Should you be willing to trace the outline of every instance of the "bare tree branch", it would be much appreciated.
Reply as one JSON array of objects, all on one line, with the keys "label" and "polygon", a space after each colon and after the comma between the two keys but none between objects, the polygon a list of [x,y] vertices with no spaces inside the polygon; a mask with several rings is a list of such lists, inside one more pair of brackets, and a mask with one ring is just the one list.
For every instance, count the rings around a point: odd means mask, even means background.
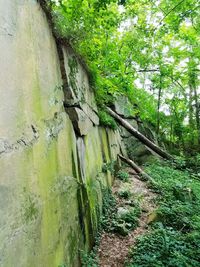
[{"label": "bare tree branch", "polygon": [[160,72],[160,69],[143,69],[138,71],[136,72]]},{"label": "bare tree branch", "polygon": [[171,12],[173,12],[178,6],[182,4],[185,0],[182,0],[170,10],[168,11],[170,12],[166,13],[166,15],[160,20],[159,25],[161,25],[161,24]]}]

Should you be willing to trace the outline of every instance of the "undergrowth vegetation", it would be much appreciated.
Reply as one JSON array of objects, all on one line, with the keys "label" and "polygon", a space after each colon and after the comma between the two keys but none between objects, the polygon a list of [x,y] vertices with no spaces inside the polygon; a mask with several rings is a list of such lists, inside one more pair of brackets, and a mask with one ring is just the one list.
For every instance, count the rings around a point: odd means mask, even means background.
[{"label": "undergrowth vegetation", "polygon": [[102,171],[103,173],[107,173],[109,171],[113,176],[115,173],[115,171],[116,161],[111,161],[109,162],[105,162],[102,167]]},{"label": "undergrowth vegetation", "polygon": [[[116,200],[113,195],[111,189],[106,187],[102,186],[103,203],[102,204],[102,214],[101,219],[99,225],[99,229],[97,234],[95,238],[95,244],[92,250],[88,253],[86,253],[82,252],[82,256],[81,260],[82,264],[83,267],[99,267],[97,253],[100,242],[100,238],[102,233],[102,231],[111,231],[112,229],[112,223],[114,216],[116,212]],[[105,168],[106,172],[107,170],[107,165]]]},{"label": "undergrowth vegetation", "polygon": [[116,199],[113,195],[111,191],[112,190],[108,190],[104,192],[103,205],[103,214],[101,222],[102,227],[104,231],[116,233],[122,235],[126,235],[128,234],[130,230],[132,230],[137,227],[138,223],[138,219],[140,215],[140,208],[138,203],[132,203],[134,204],[130,207],[117,207]]},{"label": "undergrowth vegetation", "polygon": [[129,179],[129,174],[127,172],[123,170],[119,170],[117,174],[117,178],[123,181],[123,182],[127,182]]},{"label": "undergrowth vegetation", "polygon": [[122,188],[121,191],[120,189],[118,193],[119,197],[126,199],[130,199],[131,195],[132,195],[130,190],[127,188]]},{"label": "undergrowth vegetation", "polygon": [[[119,177],[117,178],[121,179],[122,186],[121,190],[119,190],[118,194],[113,194],[111,188],[107,188],[102,185],[102,197],[103,195],[102,202],[103,200],[102,207],[102,213],[99,225],[99,230],[95,239],[95,245],[90,253],[86,253],[82,252],[82,267],[98,267],[98,250],[100,243],[101,236],[103,231],[109,233],[114,233],[118,235],[124,236],[128,235],[130,231],[131,231],[137,227],[139,222],[139,218],[141,213],[140,202],[132,199],[132,194],[127,186],[127,182],[129,178],[128,173],[123,170],[118,171]],[[113,162],[106,164],[104,164],[103,169],[104,172],[108,171],[114,171]],[[129,200],[129,204],[118,204],[118,198],[122,198],[125,200]]]},{"label": "undergrowth vegetation", "polygon": [[200,266],[200,180],[193,178],[198,176],[192,175],[192,172],[186,169],[185,171],[175,169],[167,163],[156,163],[146,167],[146,171],[151,175],[154,180],[148,183],[149,188],[158,194],[157,203],[158,208],[154,215],[151,224],[152,229],[150,233],[145,234],[137,239],[136,245],[131,252],[131,261],[126,265],[130,267],[140,267],[145,266],[152,267],[163,266],[172,267],[193,266],[195,267]]}]

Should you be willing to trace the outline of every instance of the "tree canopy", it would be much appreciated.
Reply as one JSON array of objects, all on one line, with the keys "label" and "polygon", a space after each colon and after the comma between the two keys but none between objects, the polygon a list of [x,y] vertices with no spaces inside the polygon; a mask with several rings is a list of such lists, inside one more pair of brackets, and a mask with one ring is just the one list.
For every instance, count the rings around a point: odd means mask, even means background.
[{"label": "tree canopy", "polygon": [[194,0],[104,0],[53,0],[49,2],[55,23],[56,31],[61,37],[67,38],[76,51],[85,59],[92,73],[94,90],[99,105],[112,103],[118,95],[126,95],[132,103],[131,113],[138,114],[145,121],[149,122],[156,131],[160,139],[165,141],[174,151],[186,152],[198,150],[200,146],[200,40],[200,1]]}]

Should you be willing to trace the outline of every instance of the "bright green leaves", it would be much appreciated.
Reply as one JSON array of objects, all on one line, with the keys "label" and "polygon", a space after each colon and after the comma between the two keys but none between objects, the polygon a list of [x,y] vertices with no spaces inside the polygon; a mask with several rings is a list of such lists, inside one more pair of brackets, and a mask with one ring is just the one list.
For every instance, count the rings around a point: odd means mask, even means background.
[{"label": "bright green leaves", "polygon": [[157,127],[157,132],[166,140],[177,145],[177,140],[183,140],[177,150],[183,150],[183,147],[197,144],[198,114],[198,104],[200,100],[198,95],[200,55],[200,2],[195,0],[128,0],[124,1],[112,0],[58,0],[50,1],[57,31],[60,36],[67,38],[75,49],[86,61],[93,75],[93,86],[95,90],[98,104],[108,104],[114,101],[116,96],[121,94],[128,96],[132,103],[143,120],[147,120]]},{"label": "bright green leaves", "polygon": [[[198,180],[191,178],[188,172],[180,171],[174,169],[167,164],[163,162],[159,164],[156,163],[148,166],[147,170],[155,181],[149,184],[149,186],[152,190],[158,193],[158,209],[154,213],[154,218],[151,224],[152,227],[150,231],[138,238],[135,245],[132,249],[130,263],[126,266],[133,267],[140,267],[144,266],[148,267],[155,266],[177,267],[182,266],[198,266],[200,258],[200,249],[199,245],[200,240],[199,229],[200,229],[199,218],[200,184]],[[182,164],[185,169],[187,166],[183,160],[179,159],[181,166]]]}]

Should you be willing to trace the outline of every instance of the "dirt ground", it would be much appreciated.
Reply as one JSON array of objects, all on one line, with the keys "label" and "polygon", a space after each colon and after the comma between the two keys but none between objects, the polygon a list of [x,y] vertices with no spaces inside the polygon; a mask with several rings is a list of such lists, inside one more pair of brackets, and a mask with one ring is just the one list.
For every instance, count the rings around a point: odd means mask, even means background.
[{"label": "dirt ground", "polygon": [[[129,184],[129,189],[135,198],[139,198],[142,211],[141,215],[139,219],[139,225],[136,229],[132,231],[126,236],[122,236],[112,233],[107,233],[103,232],[101,239],[99,248],[98,253],[99,262],[101,267],[123,267],[129,255],[130,248],[133,247],[137,237],[145,232],[149,230],[148,223],[148,219],[150,215],[156,208],[154,203],[155,201],[156,195],[148,189],[145,182],[141,181],[139,177],[130,169],[127,169],[130,175]],[[123,185],[123,182],[117,179],[116,180],[112,190],[117,200],[117,205],[121,207],[124,203],[126,201],[118,196],[118,192]]]}]

